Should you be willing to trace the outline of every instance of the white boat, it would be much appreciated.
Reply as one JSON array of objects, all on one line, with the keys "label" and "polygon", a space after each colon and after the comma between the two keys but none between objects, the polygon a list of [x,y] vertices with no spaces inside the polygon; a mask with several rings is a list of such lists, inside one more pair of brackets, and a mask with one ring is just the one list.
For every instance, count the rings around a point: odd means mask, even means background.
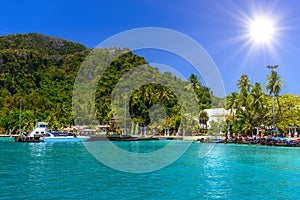
[{"label": "white boat", "polygon": [[26,136],[32,137],[39,136],[41,137],[51,132],[50,131],[48,128],[48,123],[44,122],[39,122],[35,125],[37,126]]},{"label": "white boat", "polygon": [[68,132],[60,132],[50,131],[48,128],[48,123],[44,122],[39,122],[36,124],[36,128],[28,135],[31,137],[40,136],[40,141],[47,142],[76,142],[85,141],[89,139],[91,137],[85,136],[78,136],[72,133]]},{"label": "white boat", "polygon": [[43,140],[45,142],[79,142],[88,140],[91,137],[85,136],[77,136],[74,134],[58,132],[50,132],[52,133],[48,133],[43,137],[40,139]]}]

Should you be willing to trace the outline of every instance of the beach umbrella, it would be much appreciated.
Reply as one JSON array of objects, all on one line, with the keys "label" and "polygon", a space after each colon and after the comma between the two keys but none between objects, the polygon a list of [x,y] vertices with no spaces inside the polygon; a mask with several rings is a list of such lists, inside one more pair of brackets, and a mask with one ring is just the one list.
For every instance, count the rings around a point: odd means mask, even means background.
[{"label": "beach umbrella", "polygon": [[297,124],[294,124],[294,137],[296,137],[297,139],[298,135],[297,128]]},{"label": "beach umbrella", "polygon": [[219,135],[221,139],[222,137],[222,125],[220,125],[219,128]]},{"label": "beach umbrella", "polygon": [[230,126],[227,127],[228,133],[227,131],[227,136],[230,137]]},{"label": "beach umbrella", "polygon": [[131,123],[130,135],[133,135],[134,133],[134,124],[136,123]]}]

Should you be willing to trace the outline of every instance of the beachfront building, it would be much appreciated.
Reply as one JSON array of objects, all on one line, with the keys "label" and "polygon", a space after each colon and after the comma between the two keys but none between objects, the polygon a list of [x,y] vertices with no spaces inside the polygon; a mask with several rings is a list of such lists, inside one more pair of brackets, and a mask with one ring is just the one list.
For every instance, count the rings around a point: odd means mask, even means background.
[{"label": "beachfront building", "polygon": [[109,129],[110,126],[108,125],[100,125],[96,126],[96,129],[99,134],[105,135],[106,134],[108,129]]},{"label": "beachfront building", "polygon": [[212,121],[217,122],[221,122],[225,120],[225,116],[230,114],[230,111],[223,108],[214,108],[210,109],[206,109],[203,111],[206,111],[209,117],[207,124],[209,129],[211,127],[211,123]]}]

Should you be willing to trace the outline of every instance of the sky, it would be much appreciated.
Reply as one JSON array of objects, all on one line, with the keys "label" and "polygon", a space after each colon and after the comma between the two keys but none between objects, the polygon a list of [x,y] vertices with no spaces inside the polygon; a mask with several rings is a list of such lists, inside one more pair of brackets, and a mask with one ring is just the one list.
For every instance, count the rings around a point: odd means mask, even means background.
[{"label": "sky", "polygon": [[[0,16],[1,20],[0,35],[35,32],[58,37],[80,43],[90,48],[94,47],[111,36],[127,30],[144,27],[161,27],[178,31],[190,37],[200,44],[210,56],[216,65],[223,80],[227,95],[237,90],[236,84],[241,74],[247,74],[252,83],[259,82],[263,85],[266,81],[266,77],[270,72],[266,65],[280,65],[276,70],[285,81],[285,88],[282,93],[300,94],[300,0],[279,1],[273,0],[268,1],[260,0],[256,1],[232,0],[142,0],[111,0],[107,1],[101,0],[89,0],[81,1],[77,0],[67,1],[62,0],[42,1],[33,0],[21,1],[0,0]],[[174,67],[187,78],[194,71],[188,62],[162,51],[142,50],[135,52],[145,57],[151,63],[158,63]],[[271,28],[273,34],[261,42],[253,32],[253,27],[257,21],[267,21],[265,25],[260,26],[258,31],[268,32]],[[273,25],[267,30],[269,24]]]}]

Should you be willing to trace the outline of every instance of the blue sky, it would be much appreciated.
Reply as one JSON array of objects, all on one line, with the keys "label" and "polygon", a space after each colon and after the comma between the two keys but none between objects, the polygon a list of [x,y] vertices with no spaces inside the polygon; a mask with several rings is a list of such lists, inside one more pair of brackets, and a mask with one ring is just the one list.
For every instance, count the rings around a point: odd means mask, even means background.
[{"label": "blue sky", "polygon": [[[204,47],[216,64],[223,79],[227,94],[236,90],[236,82],[242,74],[248,74],[252,83],[257,82],[264,83],[269,72],[265,65],[279,65],[278,72],[285,81],[286,88],[281,93],[289,93],[300,94],[300,6],[299,1],[264,1],[238,0],[234,1],[224,0],[213,1],[207,0],[135,0],[119,1],[115,0],[105,1],[98,0],[72,1],[57,0],[47,1],[18,1],[0,0],[0,16],[1,20],[0,35],[34,32],[55,36],[81,43],[91,48],[113,35],[129,29],[144,27],[162,27],[172,29],[183,33],[191,37]],[[275,35],[269,44],[252,42],[248,34],[249,23],[258,17],[266,17],[272,20],[275,28]],[[167,64],[178,69],[187,76],[193,72],[185,62],[171,58],[172,56],[163,53],[147,51],[136,52],[146,57],[149,62]]]}]

